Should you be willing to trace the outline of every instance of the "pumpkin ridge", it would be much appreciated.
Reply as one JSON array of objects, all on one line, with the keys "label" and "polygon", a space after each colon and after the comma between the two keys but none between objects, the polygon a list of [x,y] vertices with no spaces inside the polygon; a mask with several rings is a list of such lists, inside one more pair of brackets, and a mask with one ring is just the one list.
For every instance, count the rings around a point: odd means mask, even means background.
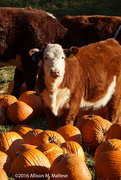
[{"label": "pumpkin ridge", "polygon": [[52,152],[50,151],[55,150],[60,147],[52,147],[47,150],[43,152]]},{"label": "pumpkin ridge", "polygon": [[119,142],[118,145],[116,141],[114,145],[111,144],[111,148],[113,148],[113,146],[117,146],[114,148],[116,149],[120,146]]},{"label": "pumpkin ridge", "polygon": [[[9,134],[9,138],[10,138],[12,143],[9,148],[9,149],[13,148],[11,149],[13,150],[9,151],[13,153],[10,153],[10,155],[12,158],[13,160],[15,156],[14,156],[16,153],[16,145],[17,145],[21,144],[18,142],[24,139],[16,132],[12,132]],[[14,139],[16,141],[14,138],[15,134],[22,139],[17,138],[19,139],[17,139],[17,143],[18,144],[14,143]],[[14,133],[14,136],[11,136],[11,133]],[[11,145],[12,145],[12,146],[11,147]]]},{"label": "pumpkin ridge", "polygon": [[[29,151],[27,152],[28,151],[24,152],[33,158],[29,158],[33,160],[31,161],[35,164],[33,165],[36,165],[38,164],[39,166],[39,161],[38,163],[37,158],[40,160],[40,155],[39,157],[38,155],[36,159],[34,155],[32,154],[34,153],[30,153],[31,151],[31,150],[27,150]],[[41,157],[41,161],[44,162],[44,165],[47,165],[45,163],[42,156]],[[28,161],[29,163],[30,165],[30,161]],[[36,150],[40,151],[37,149],[36,149]],[[41,151],[40,152],[43,154]],[[29,153],[28,154],[28,152],[29,152]],[[24,155],[24,157],[25,157],[25,156]],[[28,159],[27,158],[27,160],[28,160]]]},{"label": "pumpkin ridge", "polygon": [[8,150],[9,148],[9,144],[6,137],[5,133],[1,133],[3,134],[3,138],[5,139],[7,147],[7,151],[6,150],[5,148],[6,153]]},{"label": "pumpkin ridge", "polygon": [[11,167],[11,162],[10,157],[7,155],[8,154],[2,151],[0,151],[0,168],[4,169],[4,171],[8,174]]},{"label": "pumpkin ridge", "polygon": [[[33,167],[32,167],[30,162],[24,154],[23,152],[23,155],[26,162],[27,160],[27,165],[28,163],[30,167],[31,165],[31,167],[34,173],[34,171],[35,171]],[[35,158],[34,157],[34,159],[35,159]],[[35,163],[34,162],[34,164],[35,164]],[[23,164],[22,163],[22,165],[23,165]],[[29,173],[29,172],[28,171],[28,173]],[[31,173],[31,172],[30,171],[30,173]]]},{"label": "pumpkin ridge", "polygon": [[[59,157],[55,162],[55,164],[52,164],[50,171],[52,173],[58,173],[62,174],[65,173],[68,175],[68,179],[82,179],[82,175],[83,177],[85,179],[89,179],[91,180],[91,175],[85,163],[82,159],[83,158],[76,156],[78,155],[70,154],[65,154],[61,156],[59,156]],[[83,171],[81,173],[80,175],[80,170]],[[83,174],[85,175],[83,176],[82,173]],[[80,162],[81,160],[81,164]],[[85,176],[86,174],[86,178]]]},{"label": "pumpkin ridge", "polygon": [[[12,142],[14,142],[11,136],[11,134],[8,134],[9,138],[14,145],[10,146],[12,145],[10,145],[9,149],[12,148],[12,152],[14,152],[14,148],[15,144]],[[12,158],[13,160],[13,156],[12,154]]]},{"label": "pumpkin ridge", "polygon": [[85,160],[85,157],[83,149],[81,145],[76,142],[72,141],[68,141],[66,142],[61,144],[61,148],[62,148],[64,154],[69,154],[67,153],[75,154],[80,157],[84,160]]},{"label": "pumpkin ridge", "polygon": [[[34,163],[35,166],[39,165],[39,160],[41,160],[41,162],[44,162],[43,164],[43,166],[45,166],[48,165],[45,163],[45,160],[43,159],[43,156],[41,156],[41,159],[40,156],[37,155],[35,159],[35,156],[33,155],[33,153],[28,153],[29,157],[32,157],[31,159],[32,159],[32,161]],[[33,170],[38,174],[38,171],[36,171],[36,168],[32,167]],[[39,172],[41,174],[43,173],[42,169],[40,167]],[[38,150],[40,152],[48,159],[41,151]],[[26,153],[28,152],[26,151]],[[38,158],[38,161],[37,161]],[[48,160],[48,161],[50,161]],[[30,162],[29,163],[30,164]],[[37,149],[36,149],[37,150]],[[30,150],[31,151],[31,150]],[[41,171],[41,172],[40,172]]]},{"label": "pumpkin ridge", "polygon": [[[11,169],[14,162],[14,167],[16,167],[18,166],[18,163],[15,161],[13,161],[11,165]],[[20,168],[23,164],[23,160],[21,161],[19,161],[19,164]],[[20,156],[22,155],[20,154],[14,159],[16,159]],[[14,168],[14,169],[15,169],[16,168]]]},{"label": "pumpkin ridge", "polygon": [[121,151],[106,151],[108,152],[101,153],[97,160],[95,168],[95,173],[96,179],[120,179],[121,175],[121,168],[120,163],[121,165]]},{"label": "pumpkin ridge", "polygon": [[[28,153],[28,151],[25,152],[25,154],[27,154],[28,156],[31,156],[32,158],[30,158],[34,164],[35,166],[35,162],[33,161],[33,159],[35,160],[35,157],[31,153]],[[27,159],[26,156],[23,154],[25,159],[26,159],[29,165],[31,166],[31,164],[30,161]],[[32,159],[32,158],[34,158]],[[36,162],[37,162],[37,161]]]},{"label": "pumpkin ridge", "polygon": [[[24,160],[26,161],[29,166],[31,166],[31,167],[34,173],[34,169],[31,165],[31,163],[24,154],[25,153],[21,154],[24,156]],[[25,154],[27,152],[26,150]],[[23,162],[22,165],[23,167]],[[31,171],[30,172],[31,174]],[[29,173],[29,172],[28,171],[28,173]]]}]

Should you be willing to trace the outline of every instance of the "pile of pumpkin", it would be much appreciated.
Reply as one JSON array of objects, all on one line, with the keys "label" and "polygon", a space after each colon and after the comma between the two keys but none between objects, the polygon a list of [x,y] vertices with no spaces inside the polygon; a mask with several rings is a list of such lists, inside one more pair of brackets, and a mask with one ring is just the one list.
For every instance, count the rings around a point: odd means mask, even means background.
[{"label": "pile of pumpkin", "polygon": [[99,116],[86,115],[78,119],[76,126],[67,125],[61,127],[55,131],[37,129],[33,129],[26,125],[18,125],[13,128],[9,132],[0,133],[0,175],[2,180],[2,176],[7,179],[7,175],[11,170],[12,176],[16,179],[52,179],[64,179],[73,180],[71,179],[80,180],[91,180],[92,178],[89,170],[85,162],[85,156],[83,148],[83,143],[87,145],[91,149],[95,150],[94,161],[95,159],[95,179],[120,179],[121,175],[121,123],[117,123],[113,124]]},{"label": "pile of pumpkin", "polygon": [[6,123],[7,121],[7,119],[12,122],[12,123],[17,125],[19,124],[23,124],[27,123],[31,120],[33,116],[35,117],[39,117],[43,115],[43,110],[41,101],[40,97],[37,93],[36,91],[26,91],[22,93],[18,99],[14,96],[9,94],[1,94],[0,97],[0,125],[2,125]]},{"label": "pile of pumpkin", "polygon": [[111,122],[100,117],[101,116],[87,115],[79,118],[75,126],[71,126],[69,125],[61,127],[56,131],[50,131],[48,130],[44,131],[40,129],[33,129],[25,125],[23,125],[31,120],[33,116],[40,117],[43,113],[42,105],[41,100],[36,91],[26,91],[20,95],[18,101],[13,95],[0,95],[0,124],[5,124],[7,119],[16,125],[12,130],[8,132],[0,133],[0,179],[2,180],[2,176],[7,179],[7,175],[11,170],[12,176],[16,179],[39,179],[49,179],[49,175],[51,179],[77,179],[87,180],[92,178],[89,170],[85,162],[85,157],[83,149],[83,145],[87,146],[91,149],[95,151],[94,159],[95,161],[95,175],[96,179],[120,179],[121,175],[121,124],[120,122],[112,124]]},{"label": "pile of pumpkin", "polygon": [[94,153],[95,167],[95,179],[100,179],[98,180],[104,179],[102,180],[110,179],[108,180],[120,179],[121,177],[121,122],[114,123],[114,124],[104,119],[99,116],[91,115],[86,115],[81,118],[79,118],[76,125],[80,130],[82,134],[82,137],[84,142],[89,148],[94,150],[95,154]]},{"label": "pile of pumpkin", "polygon": [[[0,169],[1,171],[0,176],[4,175],[2,172],[4,171],[8,174],[11,170],[12,176],[16,179],[70,179],[68,180],[75,179],[79,180],[83,179],[87,180],[91,180],[91,175],[89,170],[85,162],[85,157],[83,149],[81,145],[82,143],[82,137],[81,133],[77,127],[69,125],[61,127],[56,131],[45,130],[37,129],[33,129],[26,125],[16,125],[11,131],[0,133]],[[7,179],[7,175],[3,177],[4,180]],[[2,177],[0,179],[2,180]]]}]

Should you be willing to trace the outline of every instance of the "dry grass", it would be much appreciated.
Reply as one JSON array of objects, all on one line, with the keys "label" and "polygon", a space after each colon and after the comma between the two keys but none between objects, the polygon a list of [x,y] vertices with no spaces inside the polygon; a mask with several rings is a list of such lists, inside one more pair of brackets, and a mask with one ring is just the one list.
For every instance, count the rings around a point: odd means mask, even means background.
[{"label": "dry grass", "polygon": [[14,73],[15,67],[2,67],[4,68],[0,68],[0,94],[7,93],[7,90],[9,82],[13,79],[14,75]]}]

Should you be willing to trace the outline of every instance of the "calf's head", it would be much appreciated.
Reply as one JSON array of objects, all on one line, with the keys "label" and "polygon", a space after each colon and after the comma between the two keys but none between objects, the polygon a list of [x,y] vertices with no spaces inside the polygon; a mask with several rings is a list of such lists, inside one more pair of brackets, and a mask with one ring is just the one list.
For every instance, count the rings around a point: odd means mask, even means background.
[{"label": "calf's head", "polygon": [[[69,49],[64,50],[61,45],[57,44],[48,44],[44,50],[43,55],[43,61],[44,69],[46,77],[48,76],[54,79],[58,78],[59,77],[63,77],[65,72],[66,59],[71,59],[69,58],[73,59],[75,55],[76,53],[77,55],[78,49],[79,48],[73,47],[72,47]],[[34,50],[30,50],[30,52],[33,52],[29,54],[32,55],[33,55]],[[36,52],[40,53],[40,51],[36,49],[35,48]]]},{"label": "calf's head", "polygon": [[59,44],[48,44],[44,51],[43,57],[44,61],[44,69],[46,76],[51,76],[53,78],[62,77],[64,75],[65,69],[65,56],[64,52],[62,48]]}]

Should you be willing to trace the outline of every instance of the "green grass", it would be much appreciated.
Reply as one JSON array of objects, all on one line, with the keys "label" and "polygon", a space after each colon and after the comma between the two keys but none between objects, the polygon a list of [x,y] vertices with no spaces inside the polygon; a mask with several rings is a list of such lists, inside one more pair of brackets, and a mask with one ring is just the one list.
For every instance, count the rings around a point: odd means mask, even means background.
[{"label": "green grass", "polygon": [[7,125],[0,125],[0,132],[6,132],[11,130],[14,126],[9,124],[5,124]]},{"label": "green grass", "polygon": [[88,152],[89,153],[85,152],[85,159],[86,165],[87,165],[92,176],[92,180],[96,179],[95,178],[95,165],[94,156],[94,152],[93,150],[93,155],[92,155]]},{"label": "green grass", "polygon": [[2,7],[6,6],[15,7],[28,7],[29,5],[33,7],[33,8],[42,9],[43,9],[51,13],[56,16],[59,20],[65,15],[93,15],[97,14],[106,15],[120,16],[121,14],[121,1],[119,0],[99,0],[101,1],[95,0],[75,0],[77,1],[71,0],[1,0],[0,2],[0,6]]}]

